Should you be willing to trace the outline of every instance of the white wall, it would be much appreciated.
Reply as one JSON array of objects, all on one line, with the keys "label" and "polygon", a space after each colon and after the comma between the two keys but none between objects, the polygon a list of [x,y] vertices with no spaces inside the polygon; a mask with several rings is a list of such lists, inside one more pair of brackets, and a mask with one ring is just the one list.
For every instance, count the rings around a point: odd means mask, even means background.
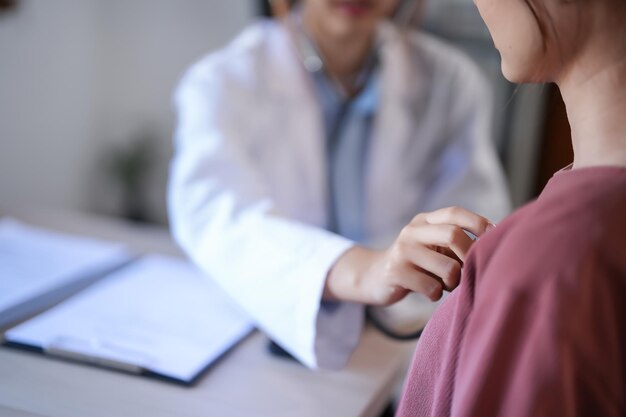
[{"label": "white wall", "polygon": [[18,10],[0,18],[0,203],[23,203],[78,207],[86,204],[80,191],[84,186],[82,176],[89,167],[89,162],[92,158],[92,132],[95,116],[92,105],[96,78],[94,62],[96,34],[92,1],[54,1],[37,0],[24,2]]},{"label": "white wall", "polygon": [[154,136],[158,153],[158,166],[151,179],[149,194],[153,219],[166,220],[165,195],[168,162],[171,155],[171,136],[174,125],[174,114],[171,107],[171,93],[184,69],[204,54],[224,44],[246,25],[255,11],[254,1],[188,0],[23,0],[18,10],[0,18],[0,205],[38,205],[112,212],[118,198],[102,179],[102,156],[111,145],[130,140],[140,132],[148,131]]}]

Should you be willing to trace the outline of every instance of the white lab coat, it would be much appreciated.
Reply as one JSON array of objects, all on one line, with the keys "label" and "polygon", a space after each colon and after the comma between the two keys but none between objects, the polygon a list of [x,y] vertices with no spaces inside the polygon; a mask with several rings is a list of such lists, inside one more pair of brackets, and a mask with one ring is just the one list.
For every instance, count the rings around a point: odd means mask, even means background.
[{"label": "white lab coat", "polygon": [[[175,155],[171,167],[169,206],[173,236],[193,261],[212,277],[256,320],[257,326],[309,367],[341,368],[358,341],[363,319],[362,306],[346,303],[330,308],[319,308],[326,274],[338,257],[354,243],[322,229],[326,222],[326,196],[325,158],[322,116],[308,74],[304,71],[283,27],[271,21],[256,22],[225,48],[202,59],[186,73],[175,95],[179,119],[175,137]],[[451,205],[463,206],[497,220],[508,212],[509,204],[503,177],[491,141],[492,95],[488,85],[468,58],[428,35],[415,33],[406,38],[390,25],[382,27],[380,110],[375,118],[366,176],[366,241],[373,245],[389,244],[404,225],[419,212]]]}]

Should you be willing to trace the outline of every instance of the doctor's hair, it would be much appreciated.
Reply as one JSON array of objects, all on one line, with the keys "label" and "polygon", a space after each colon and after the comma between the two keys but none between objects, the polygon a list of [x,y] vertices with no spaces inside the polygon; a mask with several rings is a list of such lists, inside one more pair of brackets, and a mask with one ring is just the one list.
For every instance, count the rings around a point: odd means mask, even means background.
[{"label": "doctor's hair", "polygon": [[281,17],[277,15],[279,15],[289,11],[299,0],[259,0],[258,5],[259,15],[270,18],[271,17]]}]

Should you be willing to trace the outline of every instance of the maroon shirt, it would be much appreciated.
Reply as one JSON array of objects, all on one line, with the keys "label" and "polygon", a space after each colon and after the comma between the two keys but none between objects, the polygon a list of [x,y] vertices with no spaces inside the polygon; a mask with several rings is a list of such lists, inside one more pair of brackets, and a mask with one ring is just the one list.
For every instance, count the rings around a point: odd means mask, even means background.
[{"label": "maroon shirt", "polygon": [[436,311],[417,346],[397,416],[626,416],[625,396],[626,230],[626,169],[611,167],[593,167],[560,172],[553,177],[538,200],[519,210],[479,240],[472,249],[464,268],[461,284]]}]

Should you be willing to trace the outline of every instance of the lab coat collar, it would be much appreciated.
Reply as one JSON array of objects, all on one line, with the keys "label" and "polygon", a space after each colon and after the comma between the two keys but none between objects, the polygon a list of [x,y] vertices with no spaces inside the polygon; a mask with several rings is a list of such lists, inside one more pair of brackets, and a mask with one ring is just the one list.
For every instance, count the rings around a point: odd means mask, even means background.
[{"label": "lab coat collar", "polygon": [[427,90],[423,82],[420,82],[426,78],[423,74],[424,69],[420,66],[419,55],[410,49],[417,47],[411,41],[411,37],[420,36],[415,32],[400,29],[390,22],[382,22],[379,28],[379,34],[381,41],[381,49],[380,53],[382,76],[382,93],[384,99],[394,101],[394,99],[407,104],[413,103],[423,97]]},{"label": "lab coat collar", "polygon": [[266,74],[266,83],[273,96],[291,97],[299,101],[304,97],[309,97],[314,86],[310,76],[302,64],[300,58],[300,54],[284,23],[272,22],[273,30],[268,31],[267,35],[268,65],[269,69]]},{"label": "lab coat collar", "polygon": [[[427,90],[421,81],[423,70],[415,53],[410,50],[414,47],[410,41],[410,36],[419,36],[413,32],[403,31],[390,22],[383,22],[379,28],[379,37],[381,44],[380,56],[381,62],[380,75],[381,79],[380,92],[385,101],[393,101],[397,100],[404,104],[408,104],[420,99]],[[270,31],[267,46],[272,69],[267,75],[267,86],[275,94],[301,101],[303,96],[313,97],[314,86],[311,77],[302,65],[299,52],[283,24],[272,23],[276,29]]]},{"label": "lab coat collar", "polygon": [[[384,225],[375,220],[379,213],[384,213],[389,200],[380,196],[389,194],[389,173],[394,171],[398,160],[397,153],[402,151],[413,136],[416,110],[425,99],[428,87],[425,82],[427,68],[423,66],[419,56],[412,48],[420,48],[418,43],[412,44],[410,37],[416,34],[402,33],[390,24],[381,26],[380,74],[377,84],[377,109],[368,164],[369,168],[365,177],[366,189],[371,191],[365,196],[367,203],[366,224],[379,225],[366,231],[366,235],[379,235]],[[268,91],[266,97],[271,97],[283,109],[293,111],[298,115],[298,119],[285,121],[284,128],[294,150],[294,163],[307,179],[307,193],[313,203],[311,209],[315,224],[326,224],[327,189],[324,144],[323,118],[315,91],[314,80],[300,62],[298,52],[283,26],[272,22],[270,30],[263,34],[265,52],[261,56],[268,59],[259,69]]]}]

